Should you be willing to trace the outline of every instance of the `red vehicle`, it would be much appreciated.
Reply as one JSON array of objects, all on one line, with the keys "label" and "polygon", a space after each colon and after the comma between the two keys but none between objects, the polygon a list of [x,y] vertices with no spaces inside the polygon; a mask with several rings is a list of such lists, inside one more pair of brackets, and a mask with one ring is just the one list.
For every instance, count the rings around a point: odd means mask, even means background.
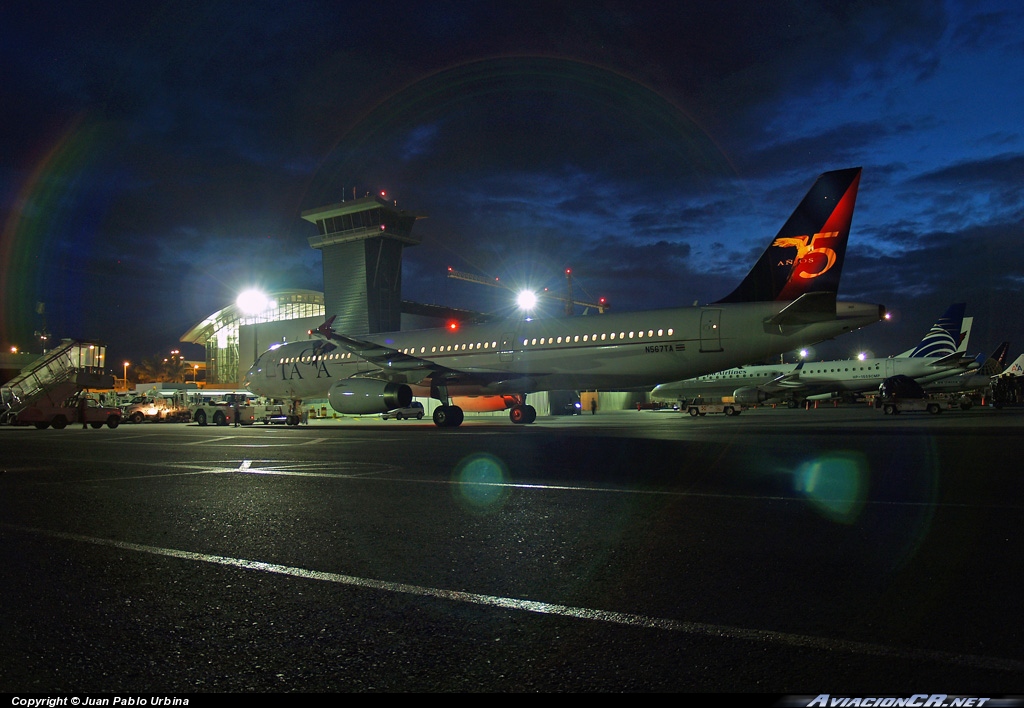
[{"label": "red vehicle", "polygon": [[22,410],[17,414],[15,424],[33,425],[38,429],[45,429],[51,426],[56,429],[64,429],[68,424],[84,422],[96,430],[104,425],[112,429],[119,426],[122,414],[118,407],[102,406],[95,399],[87,397],[83,398],[84,394],[76,394],[59,406],[48,405],[45,401],[41,401]]}]

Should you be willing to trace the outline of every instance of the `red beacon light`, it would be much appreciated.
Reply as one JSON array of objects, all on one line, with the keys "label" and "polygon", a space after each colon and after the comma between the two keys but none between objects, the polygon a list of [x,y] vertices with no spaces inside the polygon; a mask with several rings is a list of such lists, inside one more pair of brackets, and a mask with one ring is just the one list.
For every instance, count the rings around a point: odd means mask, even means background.
[{"label": "red beacon light", "polygon": [[459,327],[459,322],[456,320],[450,320],[447,324],[447,329],[452,332],[457,331]]}]

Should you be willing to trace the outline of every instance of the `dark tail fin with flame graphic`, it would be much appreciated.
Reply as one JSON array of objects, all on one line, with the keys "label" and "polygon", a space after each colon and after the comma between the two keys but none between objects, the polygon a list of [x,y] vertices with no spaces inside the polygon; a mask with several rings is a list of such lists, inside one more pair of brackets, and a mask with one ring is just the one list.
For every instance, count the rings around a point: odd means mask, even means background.
[{"label": "dark tail fin with flame graphic", "polygon": [[808,293],[837,292],[861,173],[860,167],[827,172],[821,175],[746,277],[732,293],[718,302],[793,301]]}]

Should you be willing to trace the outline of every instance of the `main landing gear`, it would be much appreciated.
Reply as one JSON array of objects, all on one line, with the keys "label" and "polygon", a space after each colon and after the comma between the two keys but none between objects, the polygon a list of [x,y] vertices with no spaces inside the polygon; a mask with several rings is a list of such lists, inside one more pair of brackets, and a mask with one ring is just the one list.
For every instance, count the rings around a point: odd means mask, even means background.
[{"label": "main landing gear", "polygon": [[[517,424],[529,424],[535,422],[537,415],[536,409],[532,406],[524,403],[518,403],[509,408],[509,416],[512,423]],[[525,395],[521,398],[525,399]]]},{"label": "main landing gear", "polygon": [[[450,403],[446,384],[434,384],[431,388],[431,397],[440,401],[441,405],[436,408],[433,413],[433,419],[436,426],[441,427],[459,427],[464,421],[464,412],[460,407]],[[535,422],[537,415],[536,409],[526,403],[526,394],[514,395],[514,403],[509,410],[509,416],[512,424],[529,424]]]}]

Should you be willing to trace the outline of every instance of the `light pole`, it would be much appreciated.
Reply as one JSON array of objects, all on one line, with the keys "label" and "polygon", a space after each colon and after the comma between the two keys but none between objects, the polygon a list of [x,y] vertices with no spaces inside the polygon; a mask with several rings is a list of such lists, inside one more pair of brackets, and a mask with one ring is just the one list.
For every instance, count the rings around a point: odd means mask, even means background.
[{"label": "light pole", "polygon": [[127,374],[127,369],[130,364],[128,361],[124,361],[123,364],[124,369],[123,370],[123,385],[126,393],[128,389]]}]

